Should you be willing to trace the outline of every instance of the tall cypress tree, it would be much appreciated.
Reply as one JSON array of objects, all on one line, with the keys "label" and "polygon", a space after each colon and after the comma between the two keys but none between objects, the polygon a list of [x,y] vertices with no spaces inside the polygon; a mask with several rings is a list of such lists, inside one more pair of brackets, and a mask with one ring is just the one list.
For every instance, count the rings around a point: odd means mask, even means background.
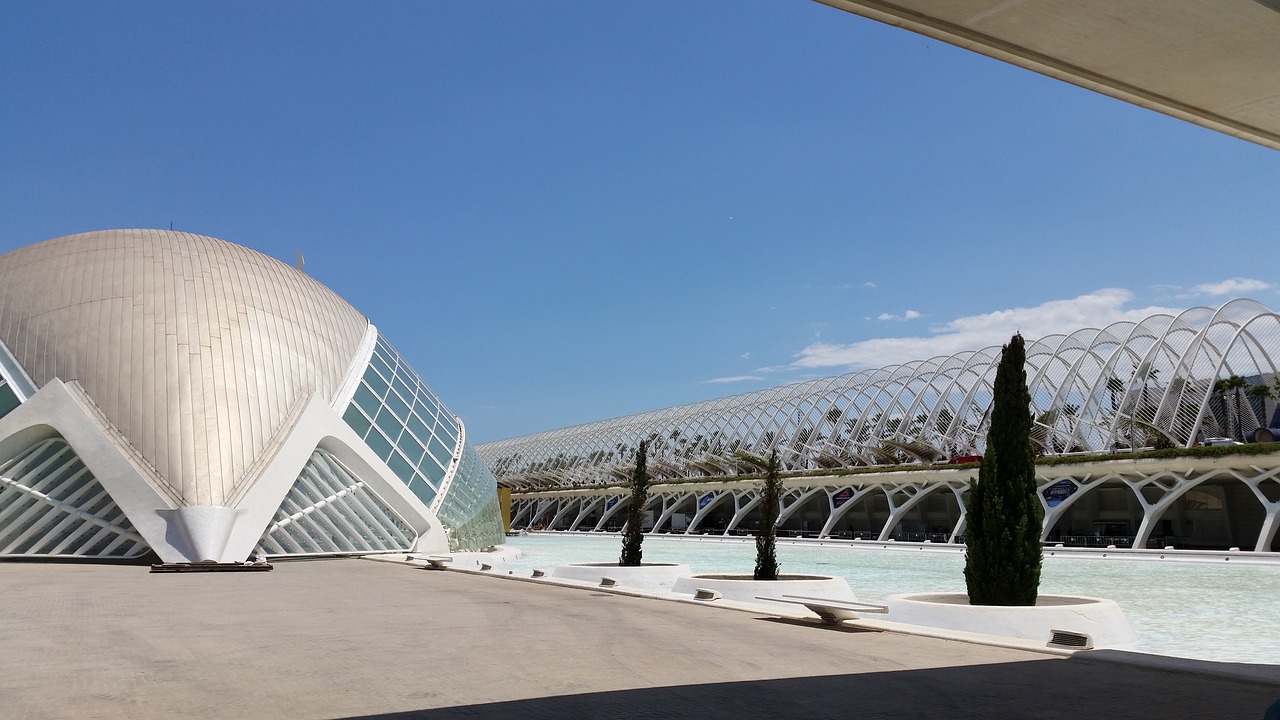
[{"label": "tall cypress tree", "polygon": [[970,605],[1035,605],[1041,569],[1043,509],[1036,495],[1034,454],[1030,438],[1032,423],[1029,393],[1026,384],[1024,340],[1016,333],[1004,348],[995,379],[992,415],[986,447],[978,477],[972,484],[967,502],[966,557],[965,575]]},{"label": "tall cypress tree", "polygon": [[631,483],[631,494],[627,511],[627,523],[624,529],[622,549],[619,566],[640,566],[642,562],[642,544],[644,537],[642,526],[644,508],[647,502],[649,481],[646,467],[647,443],[642,440],[636,453],[636,464]]},{"label": "tall cypress tree", "polygon": [[756,564],[754,572],[754,580],[777,580],[779,567],[776,556],[776,525],[779,514],[782,485],[779,469],[778,451],[775,447],[771,453],[766,466],[767,470],[761,503],[762,508],[760,526],[756,536]]}]

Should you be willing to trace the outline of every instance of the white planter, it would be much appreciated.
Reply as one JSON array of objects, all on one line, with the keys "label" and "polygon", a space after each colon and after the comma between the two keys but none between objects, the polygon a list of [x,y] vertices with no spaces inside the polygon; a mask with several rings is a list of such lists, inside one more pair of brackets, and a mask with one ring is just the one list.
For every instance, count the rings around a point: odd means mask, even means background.
[{"label": "white planter", "polygon": [[676,579],[691,572],[687,565],[671,563],[644,563],[639,566],[621,566],[616,563],[602,562],[604,563],[576,563],[556,566],[550,575],[555,578],[588,582],[599,585],[603,578],[613,578],[618,586],[636,589],[670,589]]},{"label": "white planter", "polygon": [[971,606],[966,593],[918,593],[891,596],[887,601],[889,621],[952,630],[1016,638],[1048,644],[1056,630],[1087,636],[1094,648],[1131,648],[1137,641],[1137,637],[1120,608],[1114,601],[1086,596],[1039,595],[1036,606]]},{"label": "white planter", "polygon": [[758,596],[796,595],[832,599],[857,601],[845,578],[819,575],[782,574],[777,581],[755,580],[751,574],[700,574],[681,577],[674,582],[672,593],[694,595],[699,588],[716,591],[726,600],[761,604],[769,602],[760,600]]}]

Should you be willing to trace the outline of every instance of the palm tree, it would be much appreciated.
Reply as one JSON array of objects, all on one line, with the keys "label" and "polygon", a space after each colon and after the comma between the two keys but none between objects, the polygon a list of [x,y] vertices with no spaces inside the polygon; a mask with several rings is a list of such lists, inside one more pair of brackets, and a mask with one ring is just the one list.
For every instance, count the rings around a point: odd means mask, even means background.
[{"label": "palm tree", "polygon": [[1213,390],[1223,398],[1224,410],[1228,393],[1232,398],[1235,412],[1234,417],[1228,412],[1228,424],[1230,436],[1234,439],[1242,439],[1240,429],[1241,405],[1241,392],[1248,382],[1242,377],[1234,374],[1227,378],[1221,378],[1214,382]]},{"label": "palm tree", "polygon": [[[1249,394],[1258,399],[1258,403],[1261,407],[1261,416],[1258,423],[1260,427],[1266,427],[1268,424],[1266,401],[1267,399],[1276,397],[1275,390],[1270,386],[1263,383],[1251,387]],[[1254,404],[1251,402],[1251,409]]]},{"label": "palm tree", "polygon": [[1117,411],[1119,407],[1118,395],[1124,390],[1124,384],[1122,380],[1113,375],[1106,380],[1106,388],[1110,394],[1111,405],[1113,411]]}]

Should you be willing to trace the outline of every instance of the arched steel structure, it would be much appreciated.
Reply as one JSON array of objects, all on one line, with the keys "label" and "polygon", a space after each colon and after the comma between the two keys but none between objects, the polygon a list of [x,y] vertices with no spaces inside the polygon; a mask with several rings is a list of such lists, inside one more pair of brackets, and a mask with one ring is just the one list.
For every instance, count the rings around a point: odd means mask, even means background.
[{"label": "arched steel structure", "polygon": [[[758,473],[753,457],[776,447],[790,472],[875,465],[925,464],[982,452],[1000,347],[988,348],[785,386],[484,444],[476,449],[503,485],[518,489],[589,486],[620,481],[628,475],[638,443],[649,440],[649,469],[658,480]],[[1280,352],[1280,316],[1254,300],[1236,299],[1217,308],[1197,307],[1182,312],[1042,338],[1027,344],[1027,373],[1035,422],[1032,439],[1043,454],[1052,455],[1154,445],[1189,447],[1213,437],[1248,438],[1255,429],[1273,424]],[[1228,388],[1217,381],[1233,377],[1244,378]]]}]

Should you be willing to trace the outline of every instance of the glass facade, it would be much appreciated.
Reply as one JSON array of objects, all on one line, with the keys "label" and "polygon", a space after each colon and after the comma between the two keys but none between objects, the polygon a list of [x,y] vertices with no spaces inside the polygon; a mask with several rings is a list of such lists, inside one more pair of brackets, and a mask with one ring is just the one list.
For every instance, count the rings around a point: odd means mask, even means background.
[{"label": "glass facade", "polygon": [[451,546],[470,548],[484,548],[500,544],[504,537],[500,509],[496,492],[496,483],[491,473],[470,444],[466,443],[463,450],[457,470],[445,499],[437,511],[438,516],[449,532]]},{"label": "glass facade", "polygon": [[449,533],[452,550],[476,549],[499,544],[503,535],[496,495],[496,481],[468,445],[460,448],[461,424],[380,333],[375,348],[360,384],[343,416],[347,423],[423,503],[435,511]]},{"label": "glass facade", "polygon": [[0,537],[0,556],[82,556],[136,559],[148,551],[148,546],[124,513],[63,438],[41,440],[0,465]]},{"label": "glass facade", "polygon": [[255,552],[274,556],[296,554],[301,555],[346,552],[366,552],[408,550],[417,536],[410,526],[374,494],[331,453],[317,448],[276,513],[272,524],[264,534]]},{"label": "glass facade", "polygon": [[432,505],[452,464],[458,436],[458,422],[417,374],[379,334],[375,349],[359,387],[344,415],[344,419],[417,497],[428,506]]}]

